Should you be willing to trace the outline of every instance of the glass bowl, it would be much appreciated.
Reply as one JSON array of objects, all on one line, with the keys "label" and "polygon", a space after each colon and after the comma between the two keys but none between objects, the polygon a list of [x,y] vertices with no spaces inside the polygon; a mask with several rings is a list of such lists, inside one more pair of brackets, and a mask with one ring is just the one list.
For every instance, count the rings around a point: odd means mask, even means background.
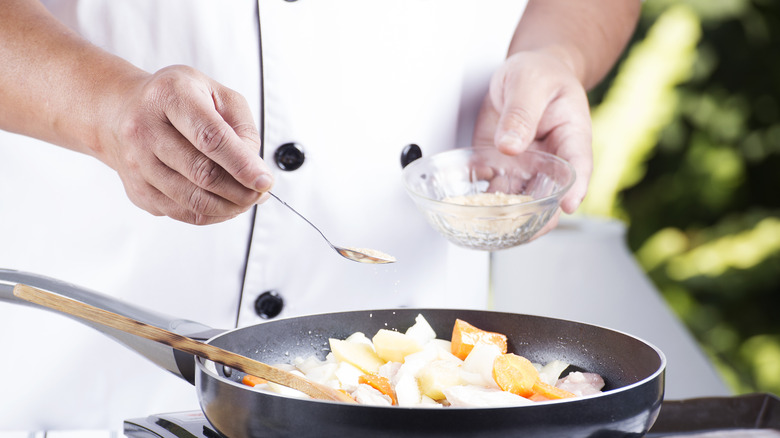
[{"label": "glass bowl", "polygon": [[527,151],[515,156],[505,155],[493,146],[455,149],[418,159],[406,166],[403,171],[403,180],[407,192],[432,226],[452,243],[467,248],[492,251],[513,247],[528,241],[548,222],[558,209],[562,196],[569,190],[575,179],[574,169],[568,162],[554,155],[539,151]]}]

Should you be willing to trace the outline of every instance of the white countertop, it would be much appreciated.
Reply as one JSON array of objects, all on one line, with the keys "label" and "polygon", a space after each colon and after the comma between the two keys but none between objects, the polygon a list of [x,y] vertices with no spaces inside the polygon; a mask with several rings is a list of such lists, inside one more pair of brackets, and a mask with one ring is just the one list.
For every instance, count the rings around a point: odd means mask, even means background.
[{"label": "white countertop", "polygon": [[659,292],[641,269],[625,243],[625,226],[619,221],[578,217],[562,219],[558,227],[538,240],[510,249],[492,253],[492,310],[538,315],[589,323],[628,333],[651,343],[663,351],[667,359],[666,382],[666,399],[683,399],[700,397],[733,395],[687,329],[668,306]]}]

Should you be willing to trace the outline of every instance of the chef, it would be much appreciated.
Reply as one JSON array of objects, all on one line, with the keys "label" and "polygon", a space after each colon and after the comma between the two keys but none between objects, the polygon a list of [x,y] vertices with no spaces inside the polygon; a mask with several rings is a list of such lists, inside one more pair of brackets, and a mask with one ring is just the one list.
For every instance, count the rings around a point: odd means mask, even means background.
[{"label": "chef", "polygon": [[[362,0],[234,0],[227,2],[200,0],[6,0],[0,10],[0,169],[0,266],[43,274],[106,293],[133,304],[225,329],[293,315],[351,309],[407,306],[486,307],[488,254],[456,248],[434,233],[405,194],[400,181],[401,167],[419,156],[474,144],[492,144],[511,154],[530,147],[547,150],[573,162],[579,178],[561,206],[571,214],[585,195],[591,169],[588,106],[585,94],[611,67],[633,31],[640,4],[635,0],[495,0],[488,2],[441,0],[366,1]],[[0,306],[0,389],[0,428],[25,430],[119,428],[124,418],[198,408],[193,388],[93,330],[58,315],[5,303]],[[340,258],[308,225],[266,194],[271,189],[340,245],[374,248],[397,257],[398,264],[364,265]]]}]

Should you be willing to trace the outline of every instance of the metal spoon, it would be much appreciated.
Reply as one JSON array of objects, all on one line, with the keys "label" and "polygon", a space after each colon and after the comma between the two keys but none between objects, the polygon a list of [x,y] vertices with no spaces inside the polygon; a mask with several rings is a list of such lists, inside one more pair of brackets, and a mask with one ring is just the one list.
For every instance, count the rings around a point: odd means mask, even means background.
[{"label": "metal spoon", "polygon": [[267,193],[295,213],[315,229],[329,245],[333,249],[342,256],[350,260],[363,263],[378,264],[394,263],[396,261],[395,257],[376,250],[365,248],[341,247],[333,245],[317,227],[305,217],[270,191]]}]

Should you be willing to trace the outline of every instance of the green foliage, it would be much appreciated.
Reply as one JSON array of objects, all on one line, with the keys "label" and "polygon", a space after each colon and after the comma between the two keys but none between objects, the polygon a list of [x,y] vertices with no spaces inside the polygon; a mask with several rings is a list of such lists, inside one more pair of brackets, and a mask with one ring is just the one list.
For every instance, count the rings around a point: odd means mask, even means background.
[{"label": "green foliage", "polygon": [[[651,129],[652,120],[630,126],[635,137],[652,140],[652,147],[638,155],[625,152],[618,164],[639,178],[611,184],[619,190],[605,190],[598,184],[588,197],[604,196],[613,209],[603,213],[629,221],[628,243],[649,275],[716,364],[736,392],[780,392],[780,2],[773,0],[650,0],[644,3],[642,19],[631,47],[641,47],[674,12],[699,27],[701,33],[695,45],[695,58],[686,75],[653,89],[659,95],[672,87],[673,98],[641,102],[667,106],[661,129]],[[611,115],[597,121],[600,107],[620,102],[625,109],[638,103],[611,95],[619,88],[637,51],[629,49],[614,76],[590,94],[594,110],[594,154],[603,153],[614,160],[615,154],[598,142],[603,132],[621,121]],[[658,65],[644,77],[656,77],[668,66]],[[679,57],[670,56],[663,62],[681,65]],[[643,148],[639,141],[627,142],[628,148]],[[660,113],[644,111],[643,118]]]}]

